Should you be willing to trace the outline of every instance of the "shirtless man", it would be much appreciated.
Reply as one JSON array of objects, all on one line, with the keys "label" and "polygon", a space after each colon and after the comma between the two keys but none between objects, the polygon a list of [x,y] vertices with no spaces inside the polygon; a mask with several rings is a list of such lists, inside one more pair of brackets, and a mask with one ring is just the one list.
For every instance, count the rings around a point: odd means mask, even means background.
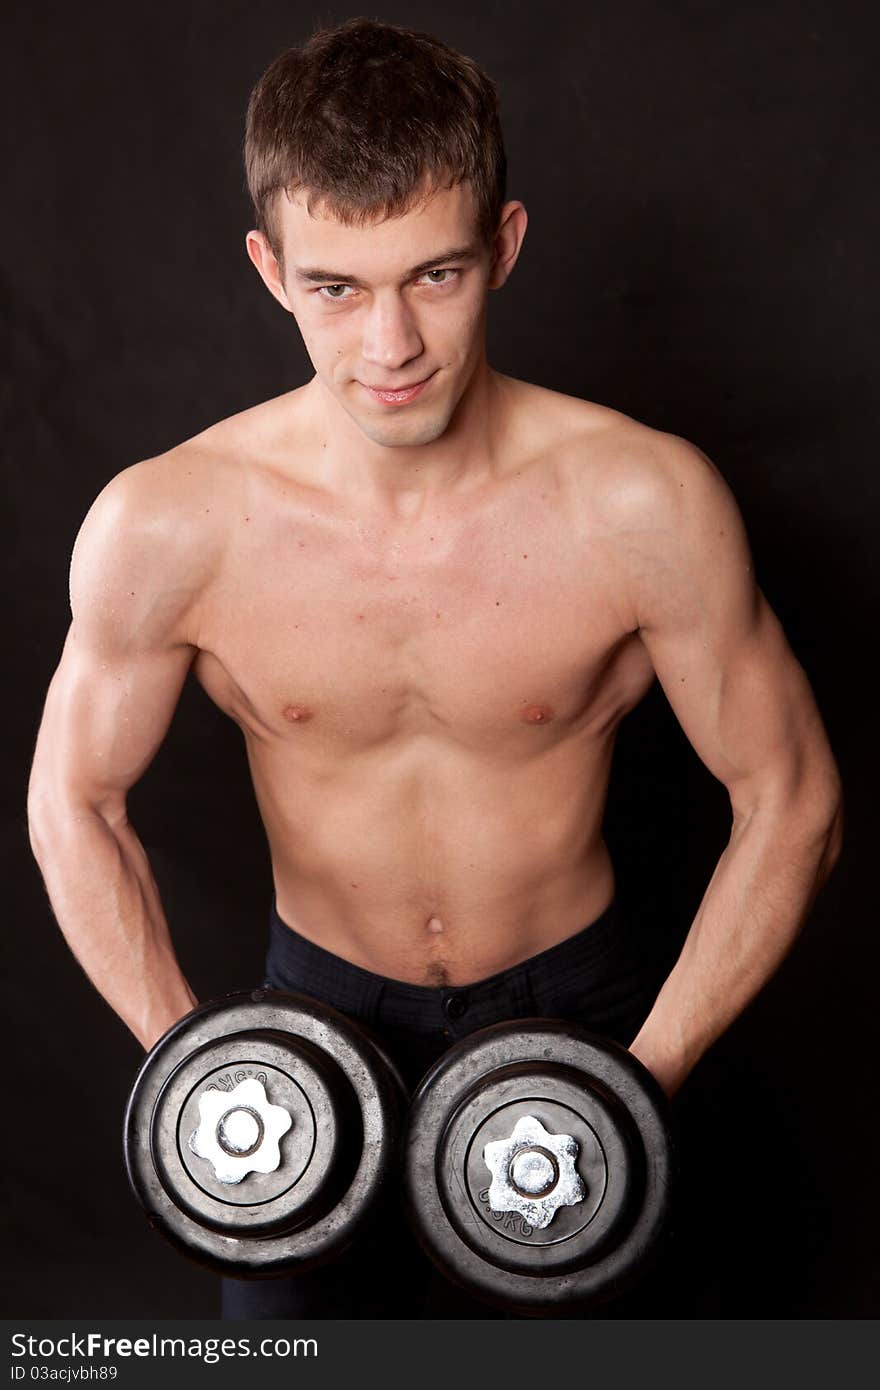
[{"label": "shirtless man", "polygon": [[[316,373],[306,385],[228,419],[113,478],[92,506],[76,542],[71,572],[72,625],[46,701],[30,784],[31,837],[57,920],[86,973],[146,1049],[197,1000],[180,969],[147,858],[126,813],[126,796],[159,749],[189,670],[242,730],[271,853],[275,898],[268,977],[366,1018],[420,1065],[468,1030],[512,1013],[569,1013],[625,1041],[671,1095],[782,961],[840,850],[838,775],[807,680],[755,581],[741,519],[728,487],[698,447],[598,405],[494,373],[484,355],[488,291],[504,286],[517,260],[528,220],[522,202],[504,200],[504,156],[493,86],[479,68],[433,39],[358,19],[276,59],[251,95],[245,156],[257,221],[246,248],[266,287],[297,322]],[[615,877],[601,829],[616,728],[657,677],[698,756],[730,792],[732,830],[674,968],[648,995],[638,981],[638,945],[615,957]],[[287,1308],[312,1311],[304,1279]]]}]

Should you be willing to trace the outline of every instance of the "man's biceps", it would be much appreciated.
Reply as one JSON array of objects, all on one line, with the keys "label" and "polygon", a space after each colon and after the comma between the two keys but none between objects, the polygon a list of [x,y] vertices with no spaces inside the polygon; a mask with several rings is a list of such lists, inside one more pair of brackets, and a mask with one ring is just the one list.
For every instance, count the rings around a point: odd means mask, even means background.
[{"label": "man's biceps", "polygon": [[80,688],[79,696],[84,723],[89,726],[93,742],[102,742],[101,754],[118,774],[135,779],[155,754],[169,727],[187,674],[189,661],[168,655],[162,659],[129,663],[121,670],[106,672],[108,679]]},{"label": "man's biceps", "polygon": [[722,657],[702,656],[695,649],[688,657],[681,653],[670,671],[658,676],[683,730],[706,767],[724,784],[735,800],[754,801],[771,794],[794,795],[806,765],[816,749],[821,723],[806,676],[777,627],[777,633],[765,631],[763,640],[756,636]]},{"label": "man's biceps", "polygon": [[141,663],[99,663],[97,667],[75,659],[59,667],[50,687],[39,737],[35,769],[62,794],[90,800],[124,793],[149,766],[168,730],[190,662],[178,660],[149,664],[146,671],[138,669]]}]

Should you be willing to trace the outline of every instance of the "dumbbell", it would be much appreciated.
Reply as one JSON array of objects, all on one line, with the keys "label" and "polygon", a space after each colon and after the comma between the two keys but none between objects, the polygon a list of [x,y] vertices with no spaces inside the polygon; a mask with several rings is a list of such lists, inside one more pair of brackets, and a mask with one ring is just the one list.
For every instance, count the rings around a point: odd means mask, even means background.
[{"label": "dumbbell", "polygon": [[304,1272],[335,1257],[352,1242],[399,1167],[399,1149],[408,1092],[395,1067],[372,1036],[345,1015],[304,995],[262,989],[230,995],[200,1006],[177,1022],[156,1044],[143,1063],[130,1096],[124,1122],[124,1150],[129,1182],[153,1225],[178,1248],[207,1266],[238,1277],[263,1277]]},{"label": "dumbbell", "polygon": [[428,1256],[446,1277],[487,1302],[528,1315],[563,1314],[612,1298],[636,1280],[660,1240],[667,1215],[672,1163],[667,1100],[649,1072],[624,1048],[572,1024],[550,1019],[521,1020],[479,1030],[452,1047],[424,1076],[412,1099],[403,1146],[402,1184],[398,1181],[407,1093],[395,1067],[372,1036],[337,1010],[300,995],[260,990],[201,1006],[178,1022],[157,1044],[141,1067],[125,1116],[125,1151],[129,1180],[155,1227],[185,1252],[210,1266],[245,1278],[304,1272],[334,1257],[353,1241],[383,1189],[402,1191],[411,1225]]},{"label": "dumbbell", "polygon": [[403,1185],[409,1220],[425,1252],[446,1277],[480,1300],[528,1316],[563,1316],[616,1297],[644,1273],[667,1227],[673,1166],[668,1100],[652,1074],[625,1048],[576,1025],[552,1019],[531,1019],[489,1026],[459,1041],[425,1074],[412,1099],[404,1145]]}]

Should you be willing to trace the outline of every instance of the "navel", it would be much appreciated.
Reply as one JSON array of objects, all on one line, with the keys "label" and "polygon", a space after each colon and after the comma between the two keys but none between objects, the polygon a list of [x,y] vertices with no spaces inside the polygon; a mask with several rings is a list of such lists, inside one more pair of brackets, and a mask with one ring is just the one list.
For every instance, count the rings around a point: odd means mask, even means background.
[{"label": "navel", "polygon": [[444,928],[442,921],[437,916],[433,916],[428,919],[426,926],[427,931],[434,934],[439,934],[443,932]]},{"label": "navel", "polygon": [[553,708],[546,704],[532,704],[523,706],[519,712],[520,721],[530,724],[544,724],[552,721],[554,714]]},{"label": "navel", "polygon": [[304,706],[291,704],[285,707],[282,712],[285,720],[290,723],[305,722],[312,718],[314,711],[309,708]]}]

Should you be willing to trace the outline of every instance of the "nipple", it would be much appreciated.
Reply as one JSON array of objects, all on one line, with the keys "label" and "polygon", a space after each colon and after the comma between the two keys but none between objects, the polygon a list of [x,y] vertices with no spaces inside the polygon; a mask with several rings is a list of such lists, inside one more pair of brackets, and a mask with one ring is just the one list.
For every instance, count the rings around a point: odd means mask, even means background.
[{"label": "nipple", "polygon": [[519,716],[522,721],[531,724],[541,724],[549,722],[553,719],[553,710],[549,705],[543,704],[525,705],[521,710]]},{"label": "nipple", "polygon": [[434,934],[440,934],[444,929],[442,921],[437,916],[433,916],[428,919],[426,926],[428,931]]},{"label": "nipple", "polygon": [[288,722],[304,722],[308,720],[312,717],[313,711],[306,707],[297,705],[289,705],[283,709],[283,717]]}]

